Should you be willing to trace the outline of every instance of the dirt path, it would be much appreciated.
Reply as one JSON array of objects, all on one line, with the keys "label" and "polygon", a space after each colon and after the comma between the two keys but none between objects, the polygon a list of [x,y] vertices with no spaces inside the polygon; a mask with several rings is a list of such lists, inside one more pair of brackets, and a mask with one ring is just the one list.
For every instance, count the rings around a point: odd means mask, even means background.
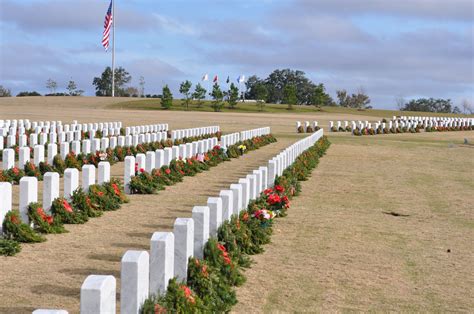
[{"label": "dirt path", "polygon": [[121,209],[115,212],[106,213],[103,217],[93,219],[84,225],[68,225],[69,234],[49,235],[47,242],[33,245],[24,245],[21,253],[14,257],[0,258],[0,313],[28,313],[37,308],[62,308],[74,313],[78,313],[80,288],[84,279],[91,274],[112,274],[119,280],[121,256],[129,249],[148,249],[152,232],[171,230],[176,217],[190,217],[193,206],[205,204],[208,197],[217,196],[220,191],[258,167],[264,165],[268,160],[290,144],[293,140],[283,138],[276,143],[263,147],[244,156],[222,164],[194,177],[186,177],[184,181],[161,192],[157,195],[133,195],[129,204],[125,204]]},{"label": "dirt path", "polygon": [[[474,241],[474,214],[472,210],[474,185],[474,147],[449,144],[452,133],[442,141],[437,140],[428,141],[425,135],[412,137],[399,142],[395,137],[383,137],[379,139],[332,138],[334,143],[310,179],[302,184],[302,194],[293,202],[287,218],[278,221],[271,243],[264,254],[254,256],[255,264],[246,273],[248,280],[238,291],[239,304],[233,310],[238,313],[313,312],[371,312],[471,312],[474,307],[474,254],[472,249]],[[470,141],[474,140],[474,133],[457,133],[458,138],[468,137]],[[390,212],[401,214],[406,216],[393,216]]]}]

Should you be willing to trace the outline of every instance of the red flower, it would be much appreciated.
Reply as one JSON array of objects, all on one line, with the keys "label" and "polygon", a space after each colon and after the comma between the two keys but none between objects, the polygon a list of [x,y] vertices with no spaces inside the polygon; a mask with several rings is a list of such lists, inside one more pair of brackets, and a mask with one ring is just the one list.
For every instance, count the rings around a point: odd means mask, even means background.
[{"label": "red flower", "polygon": [[73,210],[69,203],[65,200],[63,200],[62,204],[64,208],[67,212],[72,213],[73,211]]},{"label": "red flower", "polygon": [[171,172],[171,171],[169,168],[165,170],[165,172],[168,176]]},{"label": "red flower", "polygon": [[265,192],[262,192],[266,195],[270,195],[269,194],[273,193],[273,190],[270,188],[267,189],[263,191]]},{"label": "red flower", "polygon": [[289,200],[287,196],[284,196],[282,199],[282,200],[285,204],[289,204]]},{"label": "red flower", "polygon": [[219,250],[223,252],[226,252],[226,248],[222,245],[218,243],[216,244],[218,245],[216,245]]},{"label": "red flower", "polygon": [[53,222],[53,217],[51,216],[46,216],[46,221],[50,226]]},{"label": "red flower", "polygon": [[185,296],[189,302],[194,303],[195,303],[195,300],[193,296],[192,297],[192,293],[191,289],[188,289],[190,288],[184,285],[182,285],[181,284],[180,289],[184,291],[185,295]]},{"label": "red flower", "polygon": [[231,265],[231,261],[229,257],[228,256],[224,256],[224,263],[227,265]]},{"label": "red flower", "polygon": [[189,297],[192,293],[190,289],[188,289],[190,288],[184,285],[182,285],[181,288],[181,290],[183,290],[185,294],[186,297]]},{"label": "red flower", "polygon": [[20,222],[17,216],[15,215],[11,215],[10,217],[10,221],[14,224],[19,224]]},{"label": "red flower", "polygon": [[113,183],[112,186],[113,190],[114,188],[114,193],[118,196],[122,195],[121,194],[119,189],[117,185],[118,184]]},{"label": "red flower", "polygon": [[135,172],[138,172],[138,163],[135,163]]},{"label": "red flower", "polygon": [[203,265],[201,271],[201,272],[203,275],[203,276],[207,278],[209,275],[207,269],[207,265]]},{"label": "red flower", "polygon": [[146,171],[142,168],[140,168],[140,173],[144,173]]},{"label": "red flower", "polygon": [[185,171],[180,170],[179,169],[179,173],[182,175],[186,174],[183,172]]},{"label": "red flower", "polygon": [[276,191],[282,193],[280,192],[284,192],[285,191],[284,187],[280,186],[281,185],[276,185],[275,188]]},{"label": "red flower", "polygon": [[12,170],[15,175],[18,175],[19,173],[19,169],[17,167],[13,167]]},{"label": "red flower", "polygon": [[254,217],[257,218],[263,213],[263,210],[258,210],[254,213]]},{"label": "red flower", "polygon": [[280,203],[281,201],[281,199],[279,195],[275,194],[272,194],[268,196],[267,202],[269,205],[273,205],[277,203]]},{"label": "red flower", "polygon": [[98,191],[97,194],[97,196],[102,197],[104,194],[104,192]]},{"label": "red flower", "polygon": [[158,304],[155,304],[154,311],[155,314],[163,314],[167,313],[167,312],[166,308],[165,308]]}]

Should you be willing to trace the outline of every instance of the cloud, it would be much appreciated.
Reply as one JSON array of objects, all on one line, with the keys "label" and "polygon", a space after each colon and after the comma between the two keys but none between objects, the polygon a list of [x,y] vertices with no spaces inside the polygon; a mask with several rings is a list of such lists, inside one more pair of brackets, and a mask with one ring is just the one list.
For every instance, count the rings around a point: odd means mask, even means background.
[{"label": "cloud", "polygon": [[409,17],[440,20],[471,21],[474,19],[474,4],[472,0],[412,0],[408,1],[404,0],[400,1],[372,0],[320,0],[316,1],[312,0],[297,0],[294,6],[307,14],[328,14],[342,16],[367,15],[368,14],[395,16],[404,18]]},{"label": "cloud", "polygon": [[[220,0],[204,0],[199,3],[181,0],[179,12],[172,4],[149,0],[129,0],[122,2],[116,13],[120,30],[116,60],[133,75],[135,84],[141,74],[145,77],[147,92],[158,93],[165,82],[176,88],[180,80],[198,78],[209,70],[226,76],[233,73],[256,74],[264,77],[277,68],[290,68],[304,70],[315,82],[324,82],[331,92],[342,87],[353,92],[361,85],[365,87],[377,105],[387,106],[393,102],[394,95],[457,98],[467,95],[474,99],[474,70],[473,66],[474,44],[474,3],[470,0],[423,0],[401,1],[369,0],[278,0],[229,2]],[[32,89],[43,85],[48,77],[63,81],[72,77],[82,84],[81,88],[92,91],[91,81],[109,64],[110,55],[103,53],[99,43],[107,1],[83,0],[27,0],[23,1],[1,0],[2,4],[0,24],[5,35],[0,44],[0,79],[5,86]]]},{"label": "cloud", "polygon": [[261,24],[255,23],[240,19],[232,19],[224,21],[214,20],[210,20],[203,22],[204,28],[202,26],[200,38],[201,39],[212,45],[221,46],[238,46],[245,47],[249,49],[253,49],[271,44],[275,44],[279,42],[274,36],[271,31]]},{"label": "cloud", "polygon": [[[9,43],[8,46],[0,45],[3,54],[0,60],[0,80],[4,86],[11,88],[14,93],[24,90],[35,90],[46,93],[45,82],[49,77],[58,82],[58,92],[65,89],[68,81],[72,79],[76,82],[79,88],[85,90],[87,94],[94,95],[92,83],[93,78],[100,75],[104,69],[109,63],[104,64],[101,58],[91,56],[88,61],[78,60],[69,51],[52,49],[44,46],[20,43]],[[167,63],[156,58],[151,58],[130,57],[120,64],[133,76],[132,85],[138,85],[139,76],[144,76],[147,83],[148,90],[154,93],[158,91],[164,83],[179,78],[187,77],[181,70]],[[90,50],[86,46],[85,51]]]},{"label": "cloud", "polygon": [[[82,31],[101,28],[103,24],[108,4],[107,2],[103,2],[88,0],[64,1],[66,0],[45,0],[33,2],[26,2],[18,3],[18,1],[8,0],[2,0],[2,20],[15,25],[20,29],[29,32],[60,32],[66,30],[73,30]],[[151,14],[146,14],[128,6],[123,6],[115,12],[117,22],[123,30],[131,31],[144,30],[151,30],[160,26],[157,20]]]}]

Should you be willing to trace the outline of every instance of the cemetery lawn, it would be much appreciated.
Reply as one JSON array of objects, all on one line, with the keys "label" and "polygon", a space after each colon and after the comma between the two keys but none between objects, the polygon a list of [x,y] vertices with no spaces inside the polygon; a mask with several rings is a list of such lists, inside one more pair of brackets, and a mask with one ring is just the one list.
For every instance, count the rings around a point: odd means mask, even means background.
[{"label": "cemetery lawn", "polygon": [[[474,132],[402,134],[356,137],[345,133],[328,133],[333,144],[310,179],[302,184],[302,194],[293,200],[288,217],[277,221],[271,243],[264,254],[252,256],[256,263],[246,273],[248,280],[238,291],[239,304],[233,309],[237,312],[255,312],[390,311],[421,312],[470,311],[474,306],[474,255],[472,247],[474,240],[474,147],[462,144],[464,137],[474,144]],[[22,98],[0,98],[0,116],[4,119],[56,120],[89,122],[122,121],[126,125],[169,123],[172,129],[219,124],[225,133],[269,125],[279,141],[236,160],[222,164],[154,195],[132,196],[131,201],[116,212],[111,212],[80,226],[66,226],[70,233],[48,236],[48,242],[24,246],[18,257],[0,257],[0,313],[31,313],[33,309],[48,307],[69,309],[71,313],[78,313],[80,285],[89,274],[111,274],[116,276],[120,292],[119,268],[121,255],[130,249],[148,249],[152,232],[171,230],[175,217],[191,217],[192,206],[205,204],[206,200],[269,159],[282,149],[306,135],[295,133],[295,121],[316,120],[326,129],[330,120],[378,120],[382,111],[351,112],[346,110],[308,113],[289,112],[273,113],[155,111],[130,109],[116,110],[107,106],[131,100],[127,98],[63,97],[26,97]],[[123,163],[112,166],[112,176],[123,176]],[[15,208],[17,208],[18,187],[15,187]],[[390,111],[382,115],[389,119],[394,113]]]},{"label": "cemetery lawn", "polygon": [[417,312],[470,312],[474,307],[474,210],[474,145],[463,145],[463,137],[474,143],[473,132],[452,133],[365,137],[329,136],[333,144],[309,180],[302,183],[302,194],[294,200],[286,218],[278,220],[272,240],[265,253],[254,257],[255,263],[247,273],[248,281],[237,290],[239,303],[233,310],[238,313],[253,312],[332,312],[336,311]]}]

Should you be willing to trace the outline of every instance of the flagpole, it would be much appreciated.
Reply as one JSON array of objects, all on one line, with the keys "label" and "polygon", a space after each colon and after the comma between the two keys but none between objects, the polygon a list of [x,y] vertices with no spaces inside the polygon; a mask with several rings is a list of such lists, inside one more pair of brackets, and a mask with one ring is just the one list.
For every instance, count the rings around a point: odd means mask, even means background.
[{"label": "flagpole", "polygon": [[115,81],[114,77],[115,73],[114,74],[115,66],[115,24],[116,20],[115,11],[115,0],[112,0],[112,33],[113,31],[112,37],[113,41],[112,54],[112,97],[115,97]]}]

